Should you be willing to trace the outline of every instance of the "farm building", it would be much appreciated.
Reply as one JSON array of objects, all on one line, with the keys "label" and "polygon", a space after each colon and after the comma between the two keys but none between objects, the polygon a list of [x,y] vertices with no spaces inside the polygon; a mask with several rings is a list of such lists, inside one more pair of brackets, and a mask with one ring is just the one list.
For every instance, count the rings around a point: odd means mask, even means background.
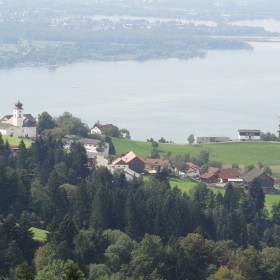
[{"label": "farm building", "polygon": [[245,187],[250,187],[250,185],[254,180],[258,182],[261,186],[263,190],[263,192],[267,194],[272,193],[277,193],[277,191],[274,187],[275,182],[274,179],[267,174],[262,170],[257,168],[254,168],[254,169],[250,171],[242,176],[241,177],[243,180]]},{"label": "farm building", "polygon": [[200,174],[200,179],[201,181],[206,183],[213,184],[218,182],[218,178],[217,174],[209,173],[205,173],[201,175]]},{"label": "farm building", "polygon": [[155,170],[160,169],[164,167],[170,168],[171,166],[171,164],[169,160],[167,159],[161,159],[147,158],[143,158],[145,165],[145,170]]},{"label": "farm building", "polygon": [[[200,177],[201,181],[208,183],[214,183],[218,182],[223,183],[227,183],[231,178],[231,180],[236,179],[240,177],[240,173],[238,169],[232,168],[223,169],[219,168],[212,167],[208,167],[207,173],[202,174]],[[214,176],[209,176],[212,175]]]},{"label": "farm building", "polygon": [[238,139],[241,141],[256,141],[260,140],[261,131],[260,130],[244,129],[239,129],[238,132]]},{"label": "farm building", "polygon": [[128,168],[140,174],[144,172],[145,164],[143,159],[137,155],[132,151],[130,151],[130,152],[116,159],[112,164],[114,166],[123,166],[127,168],[128,165]]},{"label": "farm building", "polygon": [[195,143],[198,144],[216,143],[223,142],[231,141],[232,140],[228,137],[222,137],[224,136],[220,137],[215,136],[213,137],[195,137]]},{"label": "farm building", "polygon": [[218,173],[219,179],[221,183],[226,183],[230,180],[234,180],[240,178],[240,174],[241,175],[239,170],[235,168],[228,168],[226,169],[221,169]]},{"label": "farm building", "polygon": [[200,173],[200,167],[196,165],[191,162],[187,162],[187,170],[186,175],[190,177],[195,178],[199,177]]}]

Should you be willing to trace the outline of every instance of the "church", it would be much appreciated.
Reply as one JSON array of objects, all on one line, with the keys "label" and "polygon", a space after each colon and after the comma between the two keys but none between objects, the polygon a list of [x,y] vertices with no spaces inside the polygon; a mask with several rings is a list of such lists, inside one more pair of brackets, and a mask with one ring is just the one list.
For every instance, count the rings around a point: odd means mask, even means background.
[{"label": "church", "polygon": [[0,134],[5,135],[17,138],[32,138],[30,139],[36,138],[36,121],[34,117],[30,114],[24,114],[23,111],[23,105],[19,100],[14,104],[13,114],[4,116],[0,121]]}]

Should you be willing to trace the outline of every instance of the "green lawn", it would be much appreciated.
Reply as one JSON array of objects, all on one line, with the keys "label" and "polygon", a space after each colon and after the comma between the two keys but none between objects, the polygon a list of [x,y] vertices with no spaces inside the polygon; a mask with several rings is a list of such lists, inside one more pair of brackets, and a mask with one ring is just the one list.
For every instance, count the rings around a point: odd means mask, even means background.
[{"label": "green lawn", "polygon": [[[4,142],[7,140],[9,142],[10,146],[18,146],[21,140],[21,139],[8,136],[4,135],[2,135],[2,138]],[[32,141],[24,139],[24,144],[25,142],[26,147],[30,147],[32,142]]]},{"label": "green lawn", "polygon": [[[151,143],[149,142],[137,141],[125,139],[115,138],[112,139],[112,140],[116,150],[117,155],[118,154],[122,154],[128,152],[132,150],[136,153],[143,157],[147,157],[150,155],[151,151]],[[166,153],[171,152],[172,157],[173,156],[184,153],[190,153],[194,155],[198,153],[201,149],[199,146],[198,149],[188,145],[170,144],[165,144],[159,143],[159,152],[161,156],[165,155]]]},{"label": "green lawn", "polygon": [[34,240],[43,241],[45,241],[47,236],[48,231],[36,228],[34,227],[32,227],[29,229],[33,232],[34,236]]},{"label": "green lawn", "polygon": [[[259,161],[260,162],[271,167],[274,173],[280,175],[280,143],[254,142],[229,142],[225,143],[205,144],[198,145],[168,144],[159,143],[159,151],[161,156],[165,155],[167,152],[171,152],[171,157],[181,154],[188,153],[192,155],[197,155],[200,151],[205,150],[209,151],[210,155],[210,160],[217,160],[222,162],[224,166],[230,166],[234,163],[238,163],[241,168],[252,163],[256,165]],[[132,150],[143,157],[149,156],[151,151],[151,143],[131,140],[114,138],[113,141],[117,154],[123,154]]]},{"label": "green lawn", "polygon": [[[177,186],[181,191],[189,193],[190,190],[194,188],[194,186],[196,186],[198,182],[195,181],[188,178],[171,178],[169,181],[171,186],[173,187]],[[216,194],[219,192],[221,192],[223,195],[225,191],[221,189],[216,188],[209,186],[208,187]]]},{"label": "green lawn", "polygon": [[267,194],[265,197],[265,205],[269,213],[270,211],[271,213],[272,207],[273,206],[271,205],[276,204],[280,202],[280,195],[275,195]]},{"label": "green lawn", "polygon": [[197,183],[197,182],[187,178],[171,178],[169,181],[171,186],[173,187],[177,186],[182,192],[186,192],[188,193]]}]

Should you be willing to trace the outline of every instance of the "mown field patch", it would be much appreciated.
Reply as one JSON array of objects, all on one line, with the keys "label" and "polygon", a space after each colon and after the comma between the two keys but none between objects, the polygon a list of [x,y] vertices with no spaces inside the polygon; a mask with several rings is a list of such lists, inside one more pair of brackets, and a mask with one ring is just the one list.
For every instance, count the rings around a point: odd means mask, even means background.
[{"label": "mown field patch", "polygon": [[[171,178],[170,181],[170,185],[173,187],[177,186],[182,192],[186,192],[187,193],[196,186],[197,182],[187,178]],[[265,206],[269,213],[271,213],[272,208],[273,204],[276,204],[280,202],[280,195],[265,194]],[[225,193],[225,190],[216,188],[214,187],[208,186],[215,194],[219,193],[219,192],[223,194]]]},{"label": "mown field patch", "polygon": [[33,232],[34,236],[34,240],[43,241],[45,241],[47,237],[48,231],[40,229],[33,227],[32,227],[29,229]]}]

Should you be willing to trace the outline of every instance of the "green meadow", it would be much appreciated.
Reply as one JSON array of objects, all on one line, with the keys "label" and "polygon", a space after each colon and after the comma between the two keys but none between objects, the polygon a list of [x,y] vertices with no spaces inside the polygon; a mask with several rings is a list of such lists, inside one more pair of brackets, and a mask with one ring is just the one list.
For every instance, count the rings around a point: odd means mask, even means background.
[{"label": "green meadow", "polygon": [[[230,166],[234,163],[238,163],[241,168],[249,164],[256,164],[260,162],[271,167],[273,172],[280,175],[280,143],[262,142],[227,142],[225,143],[203,144],[198,145],[178,144],[165,144],[159,143],[159,152],[161,156],[171,153],[171,157],[174,157],[179,154],[188,153],[193,156],[197,155],[200,151],[205,150],[209,151],[210,155],[210,160],[217,160],[222,162],[224,166]],[[149,156],[151,151],[151,143],[131,140],[114,138],[113,141],[117,155],[122,154],[132,150],[143,157]]]},{"label": "green meadow", "polygon": [[[21,139],[8,136],[4,135],[2,135],[2,138],[4,142],[7,141],[9,142],[10,146],[18,146],[21,140]],[[30,147],[32,142],[32,141],[25,139],[24,138],[24,142],[26,146],[26,147]]]},{"label": "green meadow", "polygon": [[[230,166],[234,163],[238,163],[241,168],[243,168],[249,164],[254,164],[256,165],[260,162],[271,167],[274,174],[280,177],[280,143],[262,142],[228,142],[226,143],[204,144],[197,145],[179,144],[165,144],[159,143],[159,152],[161,156],[171,153],[171,157],[174,157],[179,154],[188,153],[193,156],[197,155],[200,151],[205,150],[209,151],[210,155],[210,160],[216,160],[221,161],[224,166]],[[114,138],[113,141],[117,155],[123,154],[132,150],[139,155],[143,157],[149,156],[151,151],[151,143],[131,140]],[[188,193],[196,184],[196,182],[186,178],[171,178],[170,183],[172,187],[176,186],[181,190]],[[266,195],[265,200],[265,204],[268,211],[271,212],[272,206],[274,204],[280,202],[280,195]],[[210,187],[215,193],[219,192],[224,193],[224,190]]]},{"label": "green meadow", "polygon": [[[197,183],[197,182],[187,178],[171,178],[170,181],[170,185],[173,187],[177,186],[182,192],[187,192],[188,194],[190,190],[194,188]],[[271,213],[272,208],[273,204],[276,204],[280,202],[280,195],[276,195],[266,194],[265,197],[265,206],[269,213]],[[223,195],[225,191],[226,190],[220,189],[218,189],[210,186],[209,188],[216,194],[220,191]]]},{"label": "green meadow", "polygon": [[34,235],[34,240],[41,241],[45,241],[47,237],[48,231],[40,229],[33,227],[31,227],[30,230]]}]

